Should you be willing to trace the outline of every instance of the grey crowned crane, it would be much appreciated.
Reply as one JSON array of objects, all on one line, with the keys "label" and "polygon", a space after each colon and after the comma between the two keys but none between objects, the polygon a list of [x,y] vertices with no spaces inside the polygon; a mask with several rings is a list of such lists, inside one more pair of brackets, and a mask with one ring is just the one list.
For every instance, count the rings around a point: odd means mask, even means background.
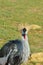
[{"label": "grey crowned crane", "polygon": [[[30,47],[28,41],[27,32],[26,28],[23,28],[22,31],[22,39],[20,40],[16,39],[18,40],[12,40],[6,43],[1,49],[0,57],[6,57],[9,53],[12,48],[12,50],[10,54],[7,59],[7,63],[6,61],[5,65],[22,65],[20,64],[26,61],[27,61],[30,56],[31,52],[30,51]],[[1,60],[1,59],[0,58],[0,60]],[[0,61],[0,63],[1,63],[1,62]]]}]

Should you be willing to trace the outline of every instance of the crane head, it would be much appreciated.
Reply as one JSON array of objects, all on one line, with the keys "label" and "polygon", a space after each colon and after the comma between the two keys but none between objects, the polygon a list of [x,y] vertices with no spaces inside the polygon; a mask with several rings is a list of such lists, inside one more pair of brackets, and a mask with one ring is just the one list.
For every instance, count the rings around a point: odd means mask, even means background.
[{"label": "crane head", "polygon": [[27,34],[27,30],[28,29],[24,28],[22,30],[22,36],[25,38]]}]

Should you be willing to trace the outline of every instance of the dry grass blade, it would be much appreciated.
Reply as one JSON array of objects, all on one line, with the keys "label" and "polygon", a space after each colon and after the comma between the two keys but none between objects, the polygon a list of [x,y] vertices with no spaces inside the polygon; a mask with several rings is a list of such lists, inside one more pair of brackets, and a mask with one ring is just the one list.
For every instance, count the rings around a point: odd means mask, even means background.
[{"label": "dry grass blade", "polygon": [[18,30],[22,30],[20,29],[25,28],[28,30],[26,31],[30,31],[32,29],[40,29],[41,27],[41,26],[33,24],[32,25],[26,24],[18,24]]}]

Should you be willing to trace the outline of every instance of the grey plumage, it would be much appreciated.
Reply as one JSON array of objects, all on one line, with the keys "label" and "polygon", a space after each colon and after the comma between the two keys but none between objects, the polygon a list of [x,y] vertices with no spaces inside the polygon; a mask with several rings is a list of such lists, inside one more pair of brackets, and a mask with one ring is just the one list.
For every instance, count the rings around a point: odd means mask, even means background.
[{"label": "grey plumage", "polygon": [[[23,49],[22,42],[20,40],[12,40],[8,42],[7,44],[4,45],[3,48],[1,49],[1,52],[2,53],[0,57],[4,57],[5,56],[6,57],[8,54],[11,48],[12,49],[12,53],[10,54],[8,62],[10,62],[11,63],[11,65],[14,65],[14,64],[17,65],[18,61],[19,60],[19,63],[21,63],[20,59],[21,60],[22,57],[22,49]],[[17,59],[19,59],[17,60]],[[17,60],[17,61],[16,61]]]},{"label": "grey plumage", "polygon": [[6,62],[7,64],[7,60],[9,56],[12,51],[12,49],[10,49],[9,54],[8,52],[7,56],[1,57],[0,60],[0,65],[5,65]]},{"label": "grey plumage", "polygon": [[[8,42],[3,46],[1,50],[0,57],[2,57],[7,56],[11,48],[12,50],[12,52],[9,56],[7,60],[7,61],[6,65],[10,64],[11,65],[19,65],[23,62],[27,61],[29,56],[30,56],[30,52],[31,54],[30,49],[28,42],[27,34],[26,31],[25,27],[22,31],[22,40],[12,40]],[[26,39],[25,37],[26,34]],[[1,56],[1,54],[2,54],[2,55]]]}]

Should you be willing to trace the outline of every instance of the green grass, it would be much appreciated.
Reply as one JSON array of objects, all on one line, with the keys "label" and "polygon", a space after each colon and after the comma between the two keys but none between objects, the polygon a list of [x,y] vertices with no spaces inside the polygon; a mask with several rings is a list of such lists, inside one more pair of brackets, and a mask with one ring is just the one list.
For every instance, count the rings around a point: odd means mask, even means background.
[{"label": "green grass", "polygon": [[[31,25],[32,24],[40,25],[42,28],[38,30],[31,30],[29,31],[28,36],[29,37],[29,43],[30,43],[31,51],[32,53],[35,53],[35,52],[43,52],[43,0],[15,0],[15,1],[14,0],[0,0],[0,39],[2,39],[2,40],[0,40],[0,47],[2,47],[4,43],[5,44],[8,40],[10,40],[10,39],[16,39],[16,38],[19,38],[20,40],[21,37],[17,27],[17,25],[14,24],[19,23],[20,25],[21,23],[24,24],[24,23],[30,24]],[[20,38],[19,37],[20,37]]]},{"label": "green grass", "polygon": [[[26,23],[31,24],[35,24],[39,25],[43,27],[43,7],[42,3],[43,5],[43,0],[39,1],[41,0],[35,0],[37,1],[31,0],[27,1],[29,0],[17,0],[19,1],[15,0],[13,3],[13,0],[9,1],[11,0],[0,0],[0,38],[3,39],[7,40],[11,39],[15,39],[20,37],[19,32],[17,29],[17,26],[15,24],[16,22],[20,23],[24,23],[22,24]],[[43,51],[42,47],[43,43],[43,28],[38,30],[33,30],[29,31],[31,32],[29,35],[29,39],[31,47],[32,48],[31,51],[33,52],[37,51],[36,52],[38,51]],[[0,44],[2,47],[1,43]],[[37,50],[36,48],[37,46]],[[41,31],[41,32],[40,33],[40,31]],[[39,46],[40,46],[40,47],[39,48]],[[40,50],[40,49],[41,49],[42,50]],[[33,51],[34,50],[36,51]]]}]

